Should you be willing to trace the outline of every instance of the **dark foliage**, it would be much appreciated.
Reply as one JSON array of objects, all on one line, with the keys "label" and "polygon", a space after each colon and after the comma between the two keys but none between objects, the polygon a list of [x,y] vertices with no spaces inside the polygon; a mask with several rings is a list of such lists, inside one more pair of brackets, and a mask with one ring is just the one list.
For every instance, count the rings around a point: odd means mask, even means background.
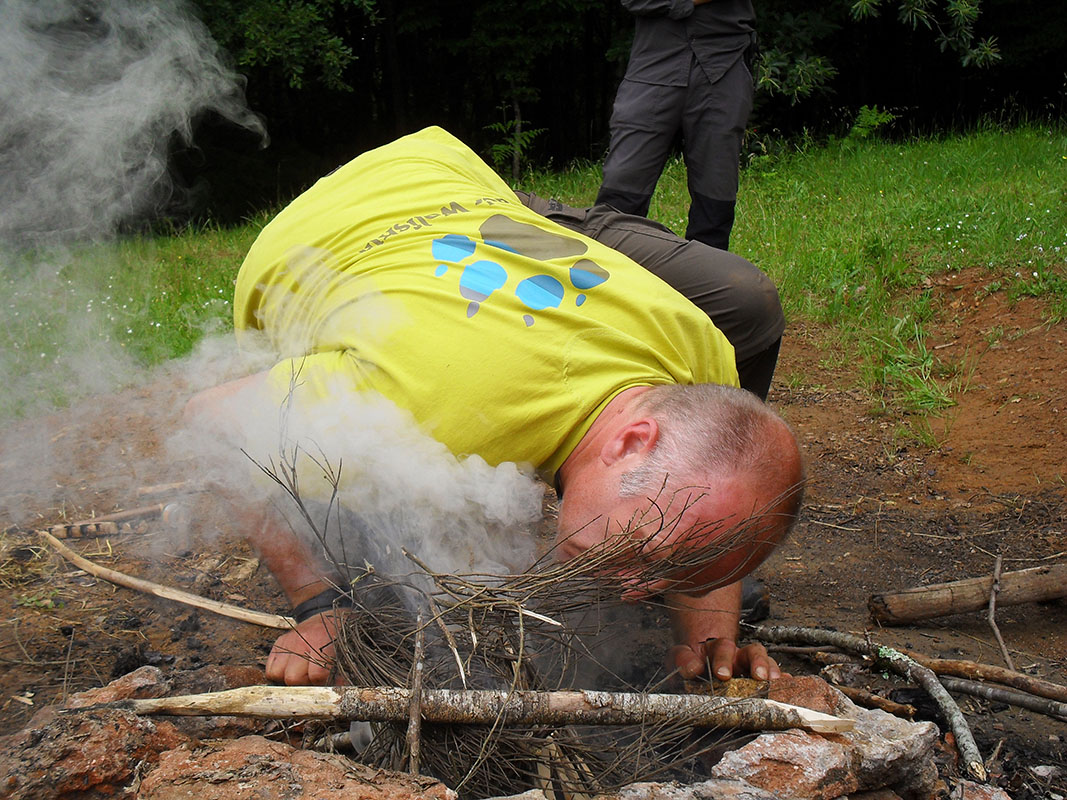
[{"label": "dark foliage", "polygon": [[[225,221],[285,201],[324,173],[366,149],[434,123],[446,127],[496,164],[562,165],[577,159],[598,161],[604,155],[612,98],[625,67],[632,20],[619,4],[577,0],[440,0],[430,3],[389,0],[197,0],[201,15],[247,79],[247,96],[252,109],[264,117],[273,142],[267,150],[223,125],[203,125],[196,149],[179,154],[178,163],[188,181],[208,177],[205,211]],[[968,126],[983,118],[1062,117],[1067,75],[1059,57],[1067,48],[1067,5],[1034,1],[982,0],[977,15],[962,34],[947,10],[961,5],[934,1],[792,3],[764,0],[756,4],[763,56],[757,71],[760,87],[750,126],[756,139],[847,134],[861,105],[891,110],[898,134],[921,133]],[[997,52],[979,67],[989,37],[994,37]]]}]

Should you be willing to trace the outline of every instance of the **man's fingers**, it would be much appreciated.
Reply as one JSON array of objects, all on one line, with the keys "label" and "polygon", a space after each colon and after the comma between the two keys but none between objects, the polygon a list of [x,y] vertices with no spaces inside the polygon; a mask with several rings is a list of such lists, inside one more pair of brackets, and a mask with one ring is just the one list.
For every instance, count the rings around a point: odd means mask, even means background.
[{"label": "man's fingers", "polygon": [[703,654],[699,654],[687,645],[676,645],[670,649],[669,663],[676,669],[681,677],[687,680],[698,676],[704,672],[706,667]]},{"label": "man's fingers", "polygon": [[734,674],[738,650],[734,641],[722,638],[705,641],[703,647],[711,664],[712,673],[714,677],[720,680],[729,680]]},{"label": "man's fingers", "polygon": [[739,670],[748,672],[752,677],[761,680],[780,678],[781,671],[774,659],[769,656],[764,646],[757,643],[748,645],[737,652],[735,663]]},{"label": "man's fingers", "polygon": [[333,638],[334,630],[332,615],[324,613],[311,618],[278,638],[273,647],[266,665],[266,675],[269,680],[290,685],[323,685],[329,680],[334,660]]},{"label": "man's fingers", "polygon": [[711,676],[720,680],[727,680],[735,676],[749,675],[760,680],[775,679],[781,676],[781,670],[761,644],[751,644],[739,649],[731,639],[708,639],[696,647],[685,645],[677,645],[670,650],[670,660],[683,679],[691,679],[706,673],[710,664]]}]

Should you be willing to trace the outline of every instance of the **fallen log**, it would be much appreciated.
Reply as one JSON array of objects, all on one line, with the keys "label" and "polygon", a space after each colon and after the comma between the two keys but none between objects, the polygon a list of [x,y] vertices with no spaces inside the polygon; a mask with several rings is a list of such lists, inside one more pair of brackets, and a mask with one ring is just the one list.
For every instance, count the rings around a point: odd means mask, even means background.
[{"label": "fallen log", "polygon": [[[738,699],[693,695],[618,693],[595,691],[472,690],[427,689],[420,694],[420,711],[423,722],[454,724],[504,724],[516,726],[633,725],[672,721],[699,727],[720,727],[749,731],[803,729],[825,733],[844,732],[854,728],[854,721],[758,697]],[[105,708],[125,710],[141,715],[157,714],[187,716],[226,715],[298,720],[314,719],[340,721],[403,722],[409,719],[412,691],[406,688],[304,687],[254,686],[212,693],[159,698],[129,699],[71,711]]]},{"label": "fallen log", "polygon": [[[993,576],[975,578],[911,588],[899,592],[875,594],[868,599],[868,606],[872,619],[885,625],[898,625],[935,617],[987,609],[994,580]],[[1002,573],[999,579],[999,590],[996,601],[1000,606],[1050,600],[1067,596],[1067,564],[1058,564]]]}]

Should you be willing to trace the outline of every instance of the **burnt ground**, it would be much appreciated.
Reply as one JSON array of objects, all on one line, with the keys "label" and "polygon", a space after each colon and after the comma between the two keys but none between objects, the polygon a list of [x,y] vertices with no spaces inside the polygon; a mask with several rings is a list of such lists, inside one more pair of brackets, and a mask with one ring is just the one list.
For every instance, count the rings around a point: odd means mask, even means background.
[{"label": "burnt ground", "polygon": [[[1040,301],[1028,299],[1010,306],[1001,294],[984,294],[982,276],[964,274],[934,286],[941,310],[927,345],[964,378],[957,405],[930,422],[923,436],[921,420],[875,402],[861,385],[854,366],[839,357],[836,332],[812,324],[795,325],[787,335],[771,399],[795,427],[807,456],[810,479],[805,514],[793,537],[757,573],[773,591],[771,624],[802,625],[870,633],[876,640],[935,656],[1001,664],[1001,657],[983,610],[899,628],[877,629],[867,616],[867,598],[875,592],[991,574],[998,553],[1007,571],[1067,560],[1067,434],[1063,390],[1067,382],[1067,324],[1046,325]],[[0,508],[22,508],[21,516],[0,522],[0,735],[18,729],[37,709],[149,662],[178,669],[210,664],[263,664],[273,638],[272,632],[123,589],[91,577],[51,553],[30,530],[139,505],[134,487],[174,478],[164,463],[136,473],[131,464],[158,461],[158,436],[174,423],[170,399],[182,390],[164,380],[13,427],[0,435]],[[286,611],[280,592],[203,496],[194,503],[193,535],[152,522],[146,532],[69,542],[82,554],[111,568],[229,602],[268,611]],[[1067,796],[1067,723],[1000,704],[963,698],[961,702],[984,755],[995,754],[994,779],[1016,798]],[[1067,683],[1067,601],[999,607],[996,619],[1019,670],[1062,684]],[[38,460],[59,449],[69,457],[60,471],[29,481]],[[789,657],[782,659],[792,672],[815,672],[819,666]]]}]

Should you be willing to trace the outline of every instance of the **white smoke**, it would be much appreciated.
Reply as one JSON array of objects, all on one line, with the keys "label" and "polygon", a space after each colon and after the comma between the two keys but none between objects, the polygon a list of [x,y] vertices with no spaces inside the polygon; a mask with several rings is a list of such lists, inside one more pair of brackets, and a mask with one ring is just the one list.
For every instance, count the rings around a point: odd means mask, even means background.
[{"label": "white smoke", "polygon": [[33,241],[106,236],[124,219],[159,208],[169,200],[172,189],[167,173],[168,148],[172,140],[191,141],[193,120],[208,110],[239,124],[262,132],[262,124],[245,106],[240,78],[227,66],[206,28],[178,0],[105,0],[82,2],[71,0],[5,0],[0,5],[0,197],[0,240]]},{"label": "white smoke", "polygon": [[[30,416],[0,433],[0,522],[25,525],[54,516],[74,494],[133,498],[135,488],[154,479],[161,460],[195,467],[199,481],[229,486],[252,508],[268,496],[251,494],[248,478],[255,468],[231,441],[180,434],[167,454],[133,452],[121,433],[129,408],[109,400],[78,404],[54,418],[37,417],[50,409],[53,396],[74,399],[145,382],[136,423],[172,427],[183,404],[195,390],[266,365],[262,360],[241,360],[232,339],[206,341],[192,358],[146,375],[120,344],[110,339],[99,311],[111,287],[106,248],[76,246],[71,240],[101,240],[113,235],[123,221],[164,208],[171,196],[166,157],[175,139],[188,142],[197,116],[210,111],[254,130],[260,124],[244,105],[240,83],[204,27],[179,0],[0,0],[0,227],[0,241],[15,245],[0,255],[0,309],[25,332],[0,349],[0,419]],[[379,398],[350,399],[312,420],[290,420],[288,447],[298,442],[302,453],[319,457],[320,465],[299,458],[304,498],[321,511],[322,466],[340,471],[340,501],[348,511],[327,526],[330,548],[357,566],[368,542],[393,570],[406,568],[400,549],[408,548],[438,570],[513,571],[530,563],[533,541],[523,533],[540,514],[541,490],[532,478],[511,464],[492,467],[477,457],[458,460],[391,404]],[[247,441],[262,444],[255,456],[264,466],[292,451],[278,448],[278,407],[260,409],[261,429],[247,431]],[[258,417],[250,405],[238,413],[249,423]],[[372,326],[386,323],[372,314],[358,322]],[[113,406],[115,419],[100,414]]]},{"label": "white smoke", "polygon": [[[381,572],[397,575],[420,571],[405,555],[405,550],[438,573],[515,574],[536,560],[534,531],[540,519],[543,488],[529,472],[509,462],[492,467],[478,456],[458,458],[421,429],[411,415],[375,393],[356,394],[340,385],[329,396],[336,399],[304,407],[273,399],[257,388],[245,389],[229,397],[208,421],[206,437],[192,428],[179,432],[170,442],[175,461],[197,457],[202,478],[252,506],[271,503],[281,511],[293,531],[343,571],[358,572],[367,561]],[[305,506],[311,523],[299,512],[297,500]],[[281,488],[267,474],[280,478]]]},{"label": "white smoke", "polygon": [[[166,205],[173,192],[167,171],[167,154],[174,142],[189,142],[196,119],[208,111],[262,134],[262,125],[244,104],[242,81],[230,68],[205,27],[180,0],[2,0],[0,9],[0,310],[5,323],[0,330],[0,444],[0,520],[21,524],[65,507],[73,479],[84,470],[88,441],[102,446],[97,464],[120,464],[131,473],[129,454],[108,451],[109,440],[100,429],[79,431],[73,413],[60,420],[43,418],[54,406],[100,392],[115,392],[149,377],[114,334],[126,306],[110,286],[120,262],[100,241],[110,237],[125,219],[152,214]],[[180,400],[167,396],[168,408],[157,409],[161,419]]]}]

